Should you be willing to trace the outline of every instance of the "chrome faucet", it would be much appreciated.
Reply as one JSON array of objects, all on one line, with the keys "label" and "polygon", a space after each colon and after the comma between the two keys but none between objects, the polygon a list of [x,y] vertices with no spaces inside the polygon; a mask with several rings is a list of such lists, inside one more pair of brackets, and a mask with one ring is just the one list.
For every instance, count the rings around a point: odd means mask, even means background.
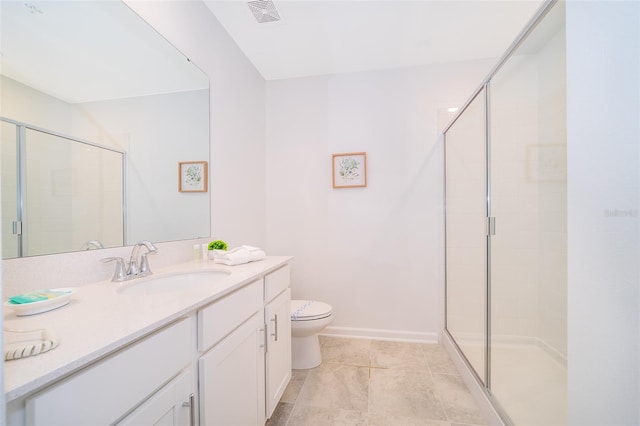
[{"label": "chrome faucet", "polygon": [[[150,241],[144,240],[137,243],[132,250],[131,256],[128,264],[127,275],[134,275],[143,276],[152,274],[148,264],[147,255],[157,253],[157,248]],[[138,257],[139,251],[141,247],[145,247],[147,250],[147,252],[142,254],[138,262]]]},{"label": "chrome faucet", "polygon": [[99,249],[103,249],[105,248],[103,244],[98,240],[89,240],[83,245],[82,249],[85,250]]},{"label": "chrome faucet", "polygon": [[[102,262],[116,261],[116,269],[112,278],[112,282],[120,282],[153,274],[149,266],[147,256],[157,253],[157,247],[149,241],[144,240],[137,243],[132,250],[129,262],[125,263],[123,259],[119,257],[110,257],[102,259]],[[141,247],[146,248],[147,252],[140,254],[139,253]]]}]

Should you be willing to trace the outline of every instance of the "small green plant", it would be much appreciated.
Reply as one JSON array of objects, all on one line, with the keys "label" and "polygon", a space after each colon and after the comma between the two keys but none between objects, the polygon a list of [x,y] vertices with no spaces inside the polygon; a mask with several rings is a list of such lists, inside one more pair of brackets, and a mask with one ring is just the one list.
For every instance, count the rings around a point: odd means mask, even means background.
[{"label": "small green plant", "polygon": [[227,243],[222,240],[216,240],[211,242],[210,242],[208,246],[208,250],[226,250],[229,248],[228,247]]}]

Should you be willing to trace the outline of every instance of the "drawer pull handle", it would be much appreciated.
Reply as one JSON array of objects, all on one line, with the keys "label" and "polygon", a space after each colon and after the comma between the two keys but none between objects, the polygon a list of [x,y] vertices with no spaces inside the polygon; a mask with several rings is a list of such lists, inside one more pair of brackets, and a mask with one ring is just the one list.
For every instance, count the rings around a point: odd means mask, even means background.
[{"label": "drawer pull handle", "polygon": [[275,322],[275,332],[270,334],[275,337],[274,341],[278,341],[278,316],[277,314],[273,317],[275,318],[270,321]]},{"label": "drawer pull handle", "polygon": [[182,405],[184,407],[190,407],[190,420],[189,422],[190,426],[195,426],[195,395],[196,394],[192,393],[189,396],[189,401],[187,402],[183,402]]}]

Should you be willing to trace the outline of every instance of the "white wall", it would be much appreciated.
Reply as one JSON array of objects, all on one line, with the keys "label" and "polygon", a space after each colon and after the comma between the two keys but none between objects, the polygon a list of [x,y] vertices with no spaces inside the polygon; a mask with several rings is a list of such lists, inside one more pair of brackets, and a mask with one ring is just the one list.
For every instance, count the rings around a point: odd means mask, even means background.
[{"label": "white wall", "polygon": [[[264,140],[265,118],[265,84],[262,78],[215,18],[205,4],[197,1],[160,1],[126,0],[127,4],[163,35],[210,77],[211,143],[211,162],[210,179],[212,236],[223,239],[233,246],[248,244],[266,247],[265,222],[265,145]],[[287,254],[286,250],[269,254]]]},{"label": "white wall", "polygon": [[569,423],[573,425],[640,425],[640,320],[639,269],[640,237],[639,233],[640,133],[640,2],[581,2],[567,2],[567,55],[568,185],[568,361]]},{"label": "white wall", "polygon": [[0,75],[0,86],[2,94],[0,106],[1,116],[45,128],[53,131],[68,134],[70,133],[72,115],[68,103],[27,86],[6,77]]},{"label": "white wall", "polygon": [[[442,146],[437,141],[438,109],[463,103],[495,61],[478,62],[272,81],[267,83],[267,231],[268,251],[296,255],[292,272],[293,297],[323,300],[333,306],[335,315],[328,333],[397,338],[435,340],[443,325],[443,254],[442,206],[443,170]],[[332,189],[331,153],[367,151],[367,188]]]}]

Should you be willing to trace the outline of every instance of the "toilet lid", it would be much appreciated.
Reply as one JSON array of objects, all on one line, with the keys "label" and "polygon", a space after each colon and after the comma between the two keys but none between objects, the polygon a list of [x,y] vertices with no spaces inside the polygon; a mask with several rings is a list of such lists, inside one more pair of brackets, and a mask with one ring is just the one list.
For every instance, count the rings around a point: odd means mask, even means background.
[{"label": "toilet lid", "polygon": [[324,318],[332,314],[332,307],[328,304],[322,302],[310,300],[291,300],[290,304],[291,316],[291,320],[310,320]]}]

